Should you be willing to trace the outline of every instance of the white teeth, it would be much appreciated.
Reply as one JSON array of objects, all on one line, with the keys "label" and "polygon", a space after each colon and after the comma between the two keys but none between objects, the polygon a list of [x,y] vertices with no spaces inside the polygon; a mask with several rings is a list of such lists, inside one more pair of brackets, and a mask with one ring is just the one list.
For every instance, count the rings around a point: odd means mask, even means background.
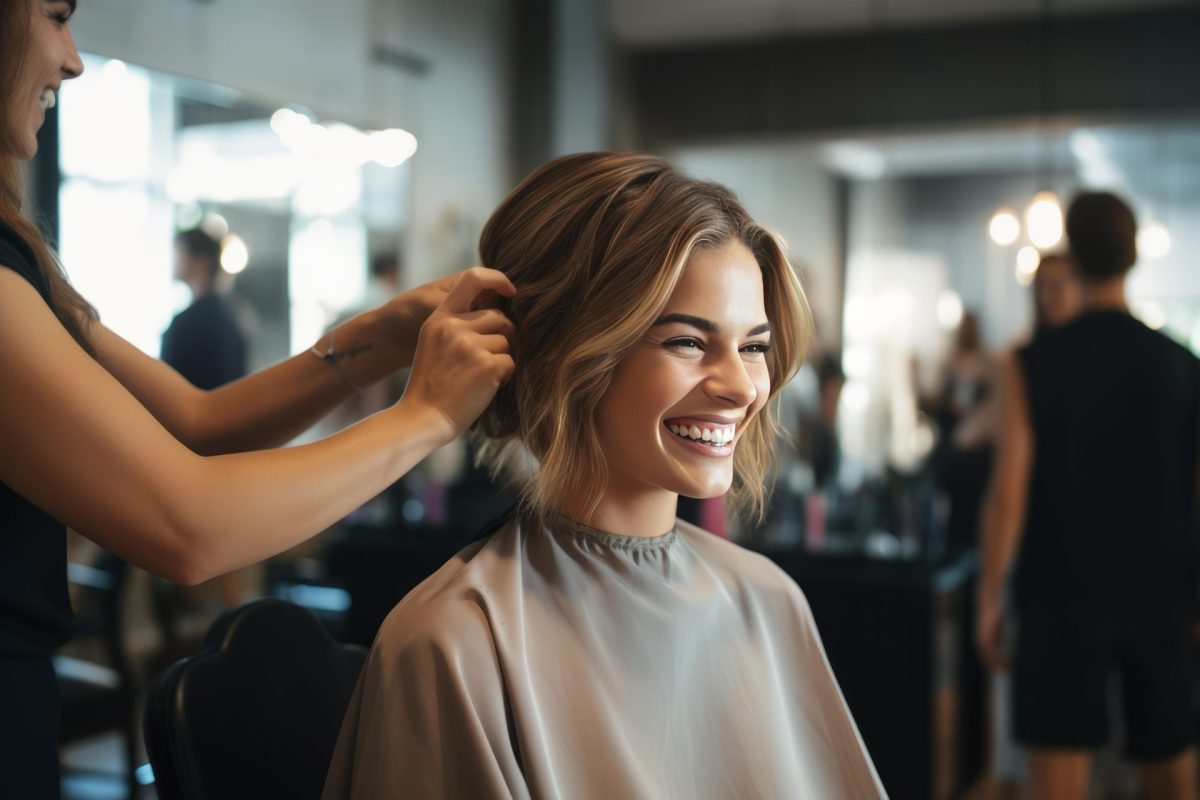
[{"label": "white teeth", "polygon": [[675,434],[696,441],[706,442],[719,447],[732,441],[734,437],[734,429],[708,428],[703,429],[695,425],[690,426],[668,423],[669,430]]},{"label": "white teeth", "polygon": [[47,89],[43,93],[39,99],[39,103],[43,111],[52,108],[56,105],[56,97],[53,90]]}]

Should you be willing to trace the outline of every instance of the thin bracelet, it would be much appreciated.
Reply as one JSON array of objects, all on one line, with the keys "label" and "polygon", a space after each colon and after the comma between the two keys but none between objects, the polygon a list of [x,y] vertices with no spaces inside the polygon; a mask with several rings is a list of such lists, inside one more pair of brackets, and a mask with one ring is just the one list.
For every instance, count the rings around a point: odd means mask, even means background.
[{"label": "thin bracelet", "polygon": [[330,331],[330,339],[328,348],[325,352],[321,352],[315,344],[309,352],[323,361],[331,363],[344,382],[357,393],[361,395],[365,391],[352,380],[343,368],[335,351],[335,345],[337,324]]}]

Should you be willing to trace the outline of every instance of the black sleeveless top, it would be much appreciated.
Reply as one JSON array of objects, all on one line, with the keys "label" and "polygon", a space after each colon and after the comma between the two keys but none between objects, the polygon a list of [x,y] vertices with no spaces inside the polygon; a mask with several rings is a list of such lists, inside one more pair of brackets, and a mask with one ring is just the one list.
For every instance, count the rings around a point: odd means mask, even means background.
[{"label": "black sleeveless top", "polygon": [[[0,482],[0,658],[22,656],[48,656],[69,637],[73,616],[67,591],[65,526]],[[37,265],[36,257],[26,242],[7,224],[0,219],[0,265],[15,271],[33,285],[48,305],[52,305],[48,284]]]},{"label": "black sleeveless top", "polygon": [[1188,350],[1121,311],[1091,311],[1060,329],[1049,331],[1017,353],[1025,378],[1034,444],[1027,519],[1013,575],[1018,613],[1045,615],[1060,611],[1103,627],[1152,619],[1176,618],[1192,610],[1197,568],[1196,479],[1200,398],[1200,362]]}]

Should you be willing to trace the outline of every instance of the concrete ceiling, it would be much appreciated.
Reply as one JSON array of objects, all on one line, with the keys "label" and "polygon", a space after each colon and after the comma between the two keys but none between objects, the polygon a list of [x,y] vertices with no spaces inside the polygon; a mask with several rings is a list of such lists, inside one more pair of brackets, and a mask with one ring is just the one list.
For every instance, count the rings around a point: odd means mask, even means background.
[{"label": "concrete ceiling", "polygon": [[1198,0],[609,0],[609,25],[617,42],[628,46],[651,46],[734,41],[766,37],[820,35],[825,33],[863,31],[873,28],[928,27],[1026,19],[1040,15],[1046,6],[1054,16],[1084,15],[1194,5]]}]

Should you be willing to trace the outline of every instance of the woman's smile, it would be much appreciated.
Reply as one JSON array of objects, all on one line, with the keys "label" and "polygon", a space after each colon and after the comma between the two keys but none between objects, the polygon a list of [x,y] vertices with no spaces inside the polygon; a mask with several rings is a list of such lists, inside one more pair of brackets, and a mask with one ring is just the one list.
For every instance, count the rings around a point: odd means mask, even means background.
[{"label": "woman's smile", "polygon": [[[706,429],[702,431],[694,425],[690,429],[668,426],[669,434],[666,438],[691,451],[707,457],[722,458],[732,456],[734,449],[731,432],[729,441],[719,438],[722,434],[714,435],[712,431]],[[705,434],[710,434],[710,439],[700,438]]]}]

